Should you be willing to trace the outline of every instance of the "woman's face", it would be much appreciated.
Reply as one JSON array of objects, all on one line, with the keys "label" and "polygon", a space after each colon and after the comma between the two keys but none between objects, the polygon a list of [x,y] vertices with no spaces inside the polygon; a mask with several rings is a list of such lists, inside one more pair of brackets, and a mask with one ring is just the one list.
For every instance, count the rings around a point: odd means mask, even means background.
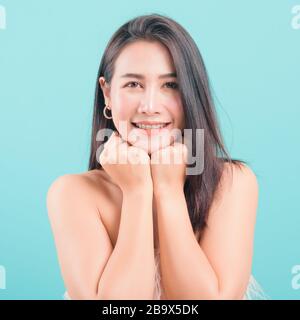
[{"label": "woman's face", "polygon": [[[182,104],[174,67],[172,58],[168,50],[165,46],[158,42],[137,41],[126,46],[120,53],[115,63],[113,76],[110,85],[105,84],[105,80],[102,76],[99,81],[105,97],[105,100],[111,110],[114,124],[123,139],[132,145],[142,148],[150,154],[156,150],[165,147],[174,141],[184,128],[185,124]],[[150,125],[153,123],[160,124],[164,127],[159,128],[155,127],[138,128],[137,125],[142,123]]]}]

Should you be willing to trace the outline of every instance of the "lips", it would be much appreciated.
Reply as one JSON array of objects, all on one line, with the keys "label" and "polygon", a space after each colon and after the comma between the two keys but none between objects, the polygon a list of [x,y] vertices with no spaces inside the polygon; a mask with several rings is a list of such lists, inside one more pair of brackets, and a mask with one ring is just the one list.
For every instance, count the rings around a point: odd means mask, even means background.
[{"label": "lips", "polygon": [[[144,133],[142,134],[152,135],[160,133],[163,129],[168,129],[171,123],[172,122],[164,123],[160,123],[156,122],[155,124],[153,122],[153,125],[165,124],[164,125],[164,126],[160,128],[141,128],[136,125],[136,123],[132,123],[132,124],[135,128],[139,130],[139,132]],[[140,124],[144,124],[145,123],[137,122]],[[146,124],[150,125],[149,123]]]},{"label": "lips", "polygon": [[[159,126],[163,126],[162,128],[167,126],[171,122],[165,123],[160,122],[162,123],[155,122],[157,123],[152,123],[146,122],[148,123],[143,122],[133,123],[135,122],[131,123],[136,127],[141,129],[158,129],[156,128],[152,128],[149,126],[154,126],[152,127]],[[141,128],[141,126],[144,126],[144,128]],[[147,127],[148,125],[148,128]]]},{"label": "lips", "polygon": [[168,124],[171,122],[163,121],[136,121],[131,123],[136,124],[152,125],[157,125],[164,124]]}]

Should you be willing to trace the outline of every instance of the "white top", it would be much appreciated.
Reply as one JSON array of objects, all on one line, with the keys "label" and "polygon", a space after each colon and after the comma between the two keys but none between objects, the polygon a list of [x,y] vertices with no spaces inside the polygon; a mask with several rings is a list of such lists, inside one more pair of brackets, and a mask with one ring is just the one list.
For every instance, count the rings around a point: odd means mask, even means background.
[{"label": "white top", "polygon": [[[251,274],[245,294],[243,299],[246,300],[266,300],[270,299],[265,293],[260,285],[255,279],[252,274]],[[161,281],[161,277],[160,262],[159,256],[160,252],[159,253],[159,248],[155,248],[157,249],[154,249],[155,255],[155,265],[156,269],[155,278],[155,289],[153,297],[153,300],[161,300],[161,298],[164,293]],[[71,300],[70,296],[69,296],[67,290],[62,297],[67,300]]]}]

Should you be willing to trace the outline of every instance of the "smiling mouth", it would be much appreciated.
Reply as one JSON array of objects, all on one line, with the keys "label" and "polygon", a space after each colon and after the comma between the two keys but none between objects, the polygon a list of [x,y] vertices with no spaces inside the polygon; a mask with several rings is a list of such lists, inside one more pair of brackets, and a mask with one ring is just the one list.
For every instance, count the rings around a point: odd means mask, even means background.
[{"label": "smiling mouth", "polygon": [[164,123],[148,125],[143,124],[135,123],[132,122],[132,125],[137,128],[140,129],[149,130],[154,129],[152,130],[165,128],[172,122]]},{"label": "smiling mouth", "polygon": [[158,134],[162,133],[163,130],[168,129],[171,124],[171,122],[167,123],[163,123],[158,125],[145,125],[134,123],[131,124],[143,134],[149,135],[149,136]]}]

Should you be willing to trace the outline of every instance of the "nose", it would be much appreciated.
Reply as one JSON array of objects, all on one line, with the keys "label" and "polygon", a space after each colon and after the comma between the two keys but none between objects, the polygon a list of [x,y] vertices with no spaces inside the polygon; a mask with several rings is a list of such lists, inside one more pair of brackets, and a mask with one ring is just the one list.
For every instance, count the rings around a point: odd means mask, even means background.
[{"label": "nose", "polygon": [[153,88],[149,88],[149,90],[145,91],[145,94],[140,104],[139,108],[139,112],[143,113],[150,114],[160,113],[161,108],[159,100],[159,93]]}]

